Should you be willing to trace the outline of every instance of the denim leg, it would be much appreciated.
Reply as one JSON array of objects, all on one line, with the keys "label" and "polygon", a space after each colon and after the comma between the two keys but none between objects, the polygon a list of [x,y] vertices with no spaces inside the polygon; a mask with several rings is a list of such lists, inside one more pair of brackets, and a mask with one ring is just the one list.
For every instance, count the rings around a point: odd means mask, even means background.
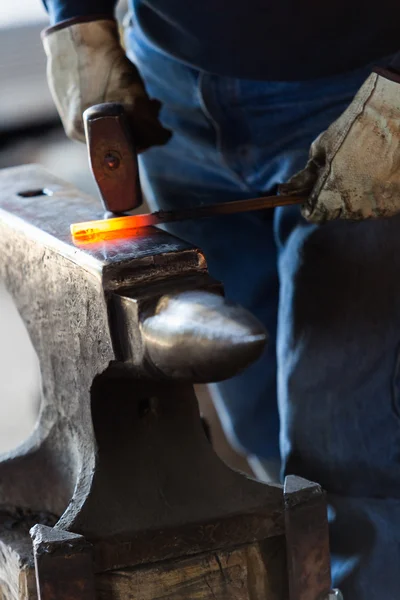
[{"label": "denim leg", "polygon": [[[152,48],[136,26],[128,30],[127,43],[131,56],[139,67],[150,95],[160,99],[163,104],[161,119],[175,133],[167,146],[150,150],[141,157],[142,179],[146,193],[152,205],[166,209],[251,197],[271,190],[303,166],[307,158],[310,143],[341,112],[364,77],[365,72],[342,78],[330,79],[317,85],[312,82],[262,82],[244,81],[203,74],[172,59]],[[167,227],[171,232],[201,247],[205,252],[211,274],[223,282],[228,296],[248,308],[263,322],[270,334],[270,343],[261,359],[242,374],[216,386],[216,403],[226,432],[233,443],[248,454],[264,459],[279,459],[279,423],[276,395],[276,351],[275,346],[279,288],[277,270],[277,252],[273,227],[274,212],[268,211],[204,221],[180,223]]]},{"label": "denim leg", "polygon": [[333,577],[335,583],[343,592],[345,600],[398,600],[400,593],[400,576],[399,572],[400,556],[399,540],[400,522],[400,502],[399,498],[345,497],[329,494],[331,509],[331,538]]},{"label": "denim leg", "polygon": [[[350,600],[394,600],[399,597],[400,581],[400,356],[400,253],[399,218],[377,223],[336,223],[319,228],[303,222],[296,207],[275,212],[275,228],[280,252],[279,269],[281,284],[277,351],[282,454],[286,473],[295,473],[317,481],[327,489],[331,508],[333,567],[335,582]],[[272,188],[304,164],[310,142],[342,112],[369,72],[368,68],[324,81],[295,83],[241,82],[199,73],[158,53],[131,36],[127,39],[150,93],[164,102],[162,121],[174,130],[174,139],[165,147],[151,150],[142,157],[143,178],[153,205],[168,208],[243,198]],[[276,251],[273,242],[271,214],[234,216],[228,219],[177,224],[170,230],[205,249],[211,273],[224,282],[228,294],[258,315],[274,336],[277,304]],[[261,361],[239,377],[220,385],[221,395],[220,409],[227,432],[248,452],[268,459],[274,454],[277,426],[275,407],[275,350],[272,343]]]},{"label": "denim leg", "polygon": [[279,398],[281,413],[281,444],[286,473],[295,473],[320,483],[327,491],[332,510],[332,535],[333,571],[335,582],[350,600],[398,600],[400,593],[400,342],[400,217],[385,221],[357,223],[336,223],[318,227],[306,224],[298,225],[286,238],[279,264],[282,282],[278,330]]},{"label": "denim leg", "polygon": [[320,227],[304,223],[296,207],[277,209],[275,223],[279,249],[280,298],[277,340],[278,374],[278,394],[281,423],[281,451],[285,474],[297,474],[319,483],[327,490],[330,507],[332,566],[334,582],[350,600],[397,600],[400,596],[400,280],[400,217],[376,222],[352,223],[334,223]]}]

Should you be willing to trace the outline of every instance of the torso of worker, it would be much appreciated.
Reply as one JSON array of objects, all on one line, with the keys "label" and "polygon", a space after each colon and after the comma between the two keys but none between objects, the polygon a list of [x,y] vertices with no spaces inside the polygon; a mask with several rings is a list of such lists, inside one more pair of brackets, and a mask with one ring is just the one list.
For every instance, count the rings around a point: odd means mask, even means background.
[{"label": "torso of worker", "polygon": [[[130,0],[132,24],[142,31],[149,41],[162,51],[201,70],[222,75],[247,79],[292,81],[327,77],[357,68],[379,58],[399,51],[400,0],[382,0],[378,3],[365,0]],[[50,13],[55,10],[58,16],[52,18],[53,22],[77,16],[96,14],[112,15],[116,4],[115,0],[47,0]]]}]

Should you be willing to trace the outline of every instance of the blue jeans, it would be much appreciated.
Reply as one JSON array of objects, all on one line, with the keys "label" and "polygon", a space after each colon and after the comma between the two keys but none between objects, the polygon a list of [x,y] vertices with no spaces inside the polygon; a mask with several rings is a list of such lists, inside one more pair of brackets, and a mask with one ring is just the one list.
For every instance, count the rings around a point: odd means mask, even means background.
[{"label": "blue jeans", "polygon": [[[169,225],[169,231],[201,247],[205,252],[211,274],[223,281],[228,297],[247,307],[266,325],[272,339],[262,358],[244,373],[218,386],[218,410],[231,441],[250,455],[269,460],[279,456],[279,419],[280,423],[280,450],[285,473],[295,473],[323,484],[329,497],[334,580],[349,600],[399,600],[400,591],[400,218],[372,223],[335,223],[318,228],[303,221],[296,206],[271,211]],[[175,134],[167,146],[148,151],[141,157],[142,181],[151,204],[166,209],[239,199],[269,193],[305,164],[312,140],[343,112],[368,74],[371,66],[331,78],[305,82],[261,82],[234,79],[203,73],[182,64],[152,48],[135,26],[126,32],[130,54],[143,75],[149,94],[164,103],[160,119]]]}]

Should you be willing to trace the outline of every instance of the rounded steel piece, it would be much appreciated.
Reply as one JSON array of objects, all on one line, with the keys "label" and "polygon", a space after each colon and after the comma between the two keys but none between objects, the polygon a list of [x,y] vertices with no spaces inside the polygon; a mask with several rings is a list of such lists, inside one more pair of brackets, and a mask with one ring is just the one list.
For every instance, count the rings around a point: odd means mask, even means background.
[{"label": "rounded steel piece", "polygon": [[259,321],[243,307],[227,301],[224,297],[204,291],[189,291],[170,296],[163,296],[158,302],[154,314],[143,321],[141,327],[147,357],[156,368],[165,375],[172,378],[189,380],[195,382],[214,382],[223,380],[231,377],[244,369],[261,356],[267,340],[267,333]]}]

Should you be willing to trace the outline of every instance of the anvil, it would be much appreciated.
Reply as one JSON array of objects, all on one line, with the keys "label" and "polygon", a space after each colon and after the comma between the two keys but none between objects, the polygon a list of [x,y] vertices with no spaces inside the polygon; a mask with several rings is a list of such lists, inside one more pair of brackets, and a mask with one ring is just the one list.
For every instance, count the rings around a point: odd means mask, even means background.
[{"label": "anvil", "polygon": [[192,383],[212,381],[232,376],[261,355],[266,335],[258,322],[241,307],[230,304],[223,296],[221,284],[209,276],[203,252],[157,228],[145,228],[127,237],[80,246],[70,238],[69,223],[102,217],[98,202],[34,164],[0,171],[0,275],[18,308],[39,358],[42,382],[42,404],[36,428],[24,444],[0,460],[0,597],[9,600],[64,600],[184,598],[258,600],[318,600],[332,598],[325,497],[319,486],[291,475],[283,486],[262,484],[228,468],[215,454],[204,432]]}]

